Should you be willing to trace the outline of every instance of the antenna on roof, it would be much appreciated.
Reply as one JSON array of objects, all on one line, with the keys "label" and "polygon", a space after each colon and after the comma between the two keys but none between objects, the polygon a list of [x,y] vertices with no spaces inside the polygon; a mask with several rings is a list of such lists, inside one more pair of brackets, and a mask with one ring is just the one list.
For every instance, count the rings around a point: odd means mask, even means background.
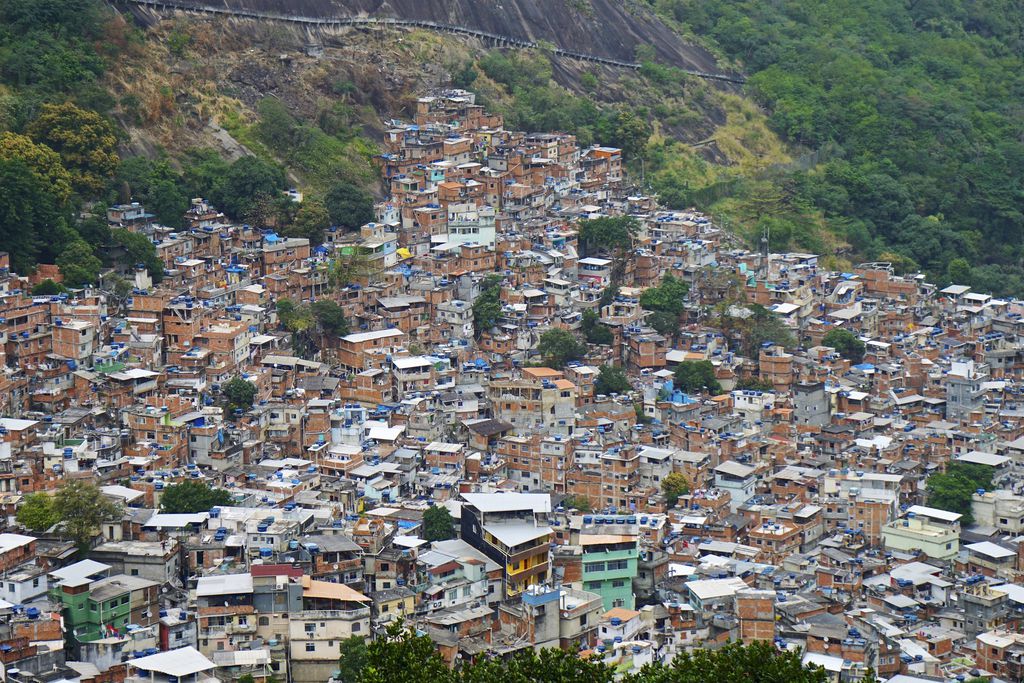
[{"label": "antenna on roof", "polygon": [[763,277],[767,277],[769,270],[769,264],[770,252],[769,248],[770,238],[770,228],[769,223],[765,222],[760,242],[761,258],[760,262],[761,274]]}]

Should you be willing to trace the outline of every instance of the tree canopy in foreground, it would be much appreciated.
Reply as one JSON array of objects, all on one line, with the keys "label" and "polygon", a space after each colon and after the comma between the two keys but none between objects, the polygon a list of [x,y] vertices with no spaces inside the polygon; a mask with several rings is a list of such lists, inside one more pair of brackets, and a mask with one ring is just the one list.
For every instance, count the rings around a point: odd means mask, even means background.
[{"label": "tree canopy in foreground", "polygon": [[[362,648],[342,647],[341,668],[344,683],[488,683],[495,681],[506,683],[611,683],[616,680],[634,683],[824,683],[829,679],[821,667],[804,667],[800,650],[780,651],[770,642],[756,642],[749,645],[730,643],[716,650],[701,649],[679,655],[669,664],[654,663],[621,679],[615,679],[617,669],[595,657],[576,651],[549,648],[538,651],[528,648],[517,652],[505,659],[487,658],[449,670],[429,638],[407,629],[400,620],[389,625],[384,636]],[[862,683],[878,683],[869,672]]]}]

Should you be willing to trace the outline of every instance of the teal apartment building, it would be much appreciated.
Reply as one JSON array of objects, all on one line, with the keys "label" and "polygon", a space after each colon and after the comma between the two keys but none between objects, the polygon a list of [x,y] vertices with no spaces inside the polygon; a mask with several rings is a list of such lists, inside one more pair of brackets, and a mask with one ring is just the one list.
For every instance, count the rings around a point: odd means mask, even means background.
[{"label": "teal apartment building", "polygon": [[633,610],[635,602],[632,581],[637,574],[638,552],[638,541],[636,535],[598,534],[587,534],[580,537],[580,544],[583,550],[582,561],[582,583],[585,590],[598,593],[602,597],[604,609],[608,610],[618,607]]}]

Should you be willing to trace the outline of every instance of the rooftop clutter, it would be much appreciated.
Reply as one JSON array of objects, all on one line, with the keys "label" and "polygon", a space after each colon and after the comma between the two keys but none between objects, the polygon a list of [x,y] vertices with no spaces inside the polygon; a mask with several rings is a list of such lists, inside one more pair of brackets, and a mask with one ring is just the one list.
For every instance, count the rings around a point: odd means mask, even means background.
[{"label": "rooftop clutter", "polygon": [[[0,361],[0,475],[9,531],[0,535],[5,600],[0,601],[0,657],[26,681],[57,669],[85,681],[275,678],[303,683],[330,679],[346,638],[370,638],[399,617],[430,637],[447,663],[535,647],[580,648],[627,672],[697,647],[768,639],[842,680],[857,680],[873,668],[880,679],[1021,678],[1024,646],[1016,621],[1024,605],[1020,539],[1024,524],[1021,318],[1024,305],[953,285],[942,289],[882,262],[829,272],[815,254],[750,251],[699,210],[668,210],[631,191],[618,148],[580,147],[572,134],[510,132],[463,90],[421,97],[412,122],[392,122],[379,163],[390,194],[360,230],[329,229],[323,244],[229,221],[207,201],[195,199],[183,230],[169,231],[136,203],[111,208],[109,222],[151,238],[166,271],[156,286],[143,268],[117,274],[131,285],[121,296],[103,283],[50,296],[31,296],[34,276],[15,274],[0,253]],[[70,502],[87,503],[95,517],[69,516]]]}]

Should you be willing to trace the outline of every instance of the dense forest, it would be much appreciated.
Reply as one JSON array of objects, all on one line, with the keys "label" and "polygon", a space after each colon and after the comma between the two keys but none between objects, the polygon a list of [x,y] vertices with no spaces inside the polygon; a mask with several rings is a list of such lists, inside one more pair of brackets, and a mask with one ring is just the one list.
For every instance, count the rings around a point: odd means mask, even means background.
[{"label": "dense forest", "polygon": [[857,259],[891,259],[904,269],[924,268],[937,282],[954,280],[986,290],[1020,296],[1024,292],[1024,13],[1016,0],[784,0],[768,3],[752,0],[648,0],[663,17],[739,64],[749,76],[747,91],[771,111],[770,124],[793,146],[823,153],[813,168],[779,174],[767,188],[762,184],[759,210],[780,238],[798,232],[809,213],[816,211],[849,242]]}]

